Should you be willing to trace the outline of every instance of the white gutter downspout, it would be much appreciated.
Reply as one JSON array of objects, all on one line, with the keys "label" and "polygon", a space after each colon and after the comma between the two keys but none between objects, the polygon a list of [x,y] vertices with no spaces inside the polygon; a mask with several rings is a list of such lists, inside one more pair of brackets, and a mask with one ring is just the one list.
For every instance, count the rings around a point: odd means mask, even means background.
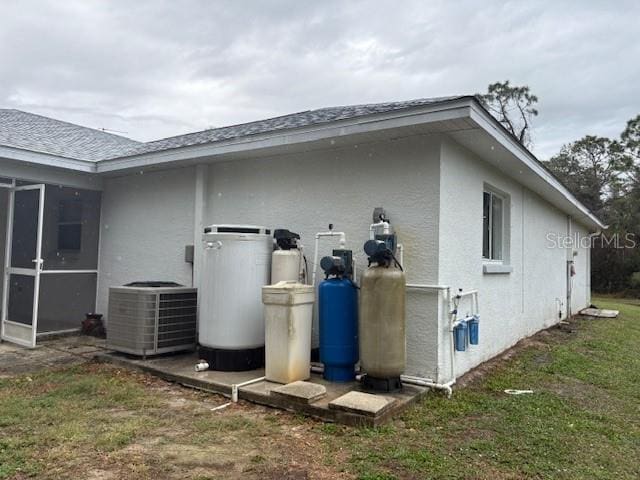
[{"label": "white gutter downspout", "polygon": [[591,303],[591,254],[592,244],[593,238],[601,236],[603,232],[602,229],[598,229],[596,232],[588,234],[589,242],[589,249],[588,253],[587,260],[588,271],[586,276],[587,284],[586,298],[588,298],[588,307]]},{"label": "white gutter downspout", "polygon": [[567,252],[567,255],[565,267],[566,287],[566,309],[567,321],[571,317],[572,311],[571,299],[572,295],[572,286],[571,267],[573,264],[573,253],[575,246],[573,245],[572,228],[572,220],[571,215],[567,215],[567,231],[566,233],[568,238],[571,239],[571,246],[570,251]]}]

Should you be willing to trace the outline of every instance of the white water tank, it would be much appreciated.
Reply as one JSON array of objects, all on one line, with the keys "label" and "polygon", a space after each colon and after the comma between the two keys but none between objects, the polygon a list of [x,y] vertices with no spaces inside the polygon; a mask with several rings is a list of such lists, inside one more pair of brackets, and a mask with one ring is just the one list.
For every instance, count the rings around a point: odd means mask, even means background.
[{"label": "white water tank", "polygon": [[288,250],[274,250],[272,257],[271,284],[274,285],[282,281],[296,282],[299,281],[301,262],[301,252],[297,249],[290,249]]},{"label": "white water tank", "polygon": [[265,329],[261,298],[261,288],[270,282],[270,267],[273,243],[269,230],[263,227],[240,225],[213,225],[206,228],[203,237],[203,264],[199,300],[199,356],[207,361],[213,370],[238,371],[260,368],[264,362]]}]

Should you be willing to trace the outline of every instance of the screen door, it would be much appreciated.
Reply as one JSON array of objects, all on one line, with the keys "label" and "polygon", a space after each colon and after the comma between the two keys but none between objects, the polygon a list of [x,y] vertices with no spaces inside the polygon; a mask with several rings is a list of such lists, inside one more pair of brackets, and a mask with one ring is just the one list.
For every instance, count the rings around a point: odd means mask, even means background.
[{"label": "screen door", "polygon": [[40,275],[42,267],[42,247],[43,213],[45,197],[45,186],[41,184],[16,187],[11,189],[9,201],[3,295],[2,302],[2,316],[1,335],[4,340],[28,347],[33,348],[36,344]]}]

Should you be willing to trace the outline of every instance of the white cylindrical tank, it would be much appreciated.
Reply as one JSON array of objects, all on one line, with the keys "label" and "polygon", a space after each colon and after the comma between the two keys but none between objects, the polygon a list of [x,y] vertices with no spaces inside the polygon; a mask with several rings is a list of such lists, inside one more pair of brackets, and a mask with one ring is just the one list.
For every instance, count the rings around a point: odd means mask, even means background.
[{"label": "white cylindrical tank", "polygon": [[266,335],[265,360],[265,377],[269,381],[285,384],[300,380],[307,380],[310,376],[311,329],[315,295],[314,286],[284,281],[273,285],[262,287],[262,300],[264,304]]},{"label": "white cylindrical tank", "polygon": [[271,284],[274,285],[282,281],[296,282],[299,281],[301,258],[301,252],[297,249],[291,249],[287,250],[275,250],[272,256],[271,279]]},{"label": "white cylindrical tank", "polygon": [[206,228],[203,237],[203,264],[199,294],[199,333],[200,357],[206,360],[214,370],[238,371],[259,368],[264,364],[265,329],[261,298],[261,288],[270,282],[270,266],[273,244],[270,231],[262,227],[230,225],[214,225]]}]

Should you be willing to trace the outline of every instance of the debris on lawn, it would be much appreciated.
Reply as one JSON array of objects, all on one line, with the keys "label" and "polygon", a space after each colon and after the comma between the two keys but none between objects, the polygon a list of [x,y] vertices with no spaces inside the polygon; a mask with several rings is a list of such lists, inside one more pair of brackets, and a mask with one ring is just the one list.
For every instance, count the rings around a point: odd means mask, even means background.
[{"label": "debris on lawn", "polygon": [[227,402],[229,403],[226,403],[216,407],[210,409],[210,411],[218,411],[227,408],[230,404],[231,406],[231,402]]},{"label": "debris on lawn", "polygon": [[199,360],[197,364],[196,362],[195,369],[195,371],[198,372],[203,372],[208,370],[209,368],[209,363],[204,360]]},{"label": "debris on lawn", "polygon": [[526,390],[510,389],[506,389],[505,391],[504,389],[504,393],[511,395],[534,394],[533,393],[535,392],[532,390]]}]

